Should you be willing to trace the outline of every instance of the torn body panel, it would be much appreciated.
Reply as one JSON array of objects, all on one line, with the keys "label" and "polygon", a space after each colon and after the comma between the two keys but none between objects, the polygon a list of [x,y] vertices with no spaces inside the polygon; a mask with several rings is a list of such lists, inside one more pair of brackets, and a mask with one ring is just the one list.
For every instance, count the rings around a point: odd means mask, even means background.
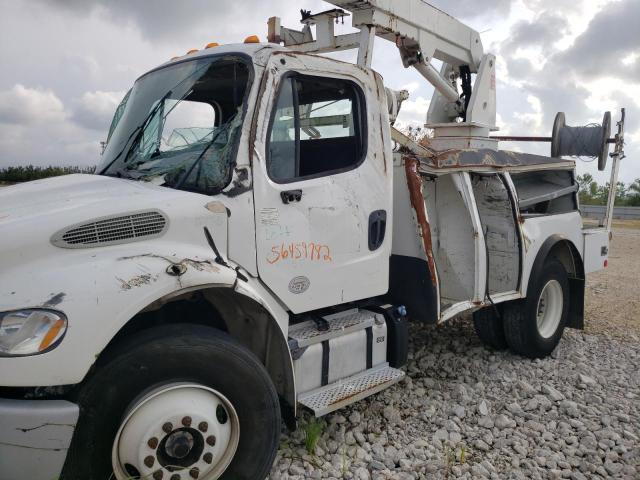
[{"label": "torn body panel", "polygon": [[423,179],[417,169],[417,160],[408,156],[402,158],[398,157],[394,163],[394,207],[393,236],[394,240],[390,262],[389,297],[393,303],[407,306],[409,318],[426,323],[436,323],[439,316],[438,272],[435,263],[431,230],[423,193]]},{"label": "torn body panel", "polygon": [[413,158],[405,157],[405,171],[411,204],[415,213],[418,224],[418,234],[422,240],[423,244],[423,250],[428,262],[432,282],[437,285],[437,278],[436,267],[433,255],[433,246],[430,226],[428,220],[422,188],[422,179],[418,170],[418,161]]},{"label": "torn body panel", "polygon": [[449,150],[442,152],[436,153],[432,156],[420,156],[420,163],[426,167],[436,169],[453,169],[457,168],[470,169],[481,167],[487,167],[501,169],[514,170],[532,167],[538,169],[542,167],[551,167],[556,168],[569,165],[575,166],[575,162],[560,159],[525,153],[501,150],[481,149],[467,149],[463,150]]}]

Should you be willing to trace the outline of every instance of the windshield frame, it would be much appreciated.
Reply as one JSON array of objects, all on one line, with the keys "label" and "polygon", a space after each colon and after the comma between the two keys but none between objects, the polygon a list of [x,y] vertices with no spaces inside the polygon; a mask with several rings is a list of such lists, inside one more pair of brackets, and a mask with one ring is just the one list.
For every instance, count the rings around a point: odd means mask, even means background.
[{"label": "windshield frame", "polygon": [[[241,52],[227,52],[221,53],[202,54],[161,65],[145,73],[136,79],[130,90],[132,90],[139,81],[156,72],[187,62],[210,59],[212,63],[219,60],[225,60],[238,61],[247,67],[248,74],[246,86],[242,102],[241,116],[242,122],[232,144],[230,146],[228,176],[220,186],[206,191],[196,188],[192,188],[187,184],[178,188],[169,185],[165,187],[177,190],[189,191],[211,196],[218,194],[229,186],[233,178],[233,173],[237,163],[237,156],[247,119],[251,119],[247,114],[249,107],[248,100],[253,90],[256,73],[253,58],[248,54]],[[117,155],[108,162],[104,161],[104,165],[100,165],[100,170],[95,174],[106,176],[119,177],[112,172],[106,173],[113,165],[114,160],[119,156]],[[135,135],[127,139],[120,154],[124,159],[128,156],[135,142]],[[141,179],[130,179],[137,181],[145,181]],[[126,105],[122,117],[126,112]]]}]

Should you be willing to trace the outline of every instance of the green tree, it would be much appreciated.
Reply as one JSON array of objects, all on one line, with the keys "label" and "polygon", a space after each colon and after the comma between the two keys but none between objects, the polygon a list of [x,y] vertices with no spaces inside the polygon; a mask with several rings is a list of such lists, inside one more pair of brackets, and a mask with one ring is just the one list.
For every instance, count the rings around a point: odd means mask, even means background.
[{"label": "green tree", "polygon": [[[626,204],[627,196],[627,188],[624,183],[619,181],[616,186],[615,205],[621,206]],[[610,186],[609,181],[603,186],[599,186],[596,198],[598,205],[605,205],[607,204]]]},{"label": "green tree", "polygon": [[579,199],[581,204],[594,204],[594,199],[597,195],[598,185],[594,180],[592,175],[586,172],[583,176],[578,175],[577,179],[579,186]]},{"label": "green tree", "polygon": [[627,192],[626,204],[630,206],[640,206],[640,178],[637,178],[634,182],[629,185]]},{"label": "green tree", "polygon": [[24,166],[8,167],[0,170],[0,182],[15,183],[24,182],[39,179],[63,175],[80,173],[85,174],[91,174],[95,172],[95,166],[87,167],[59,167],[55,166],[41,167],[37,167],[32,165]]}]

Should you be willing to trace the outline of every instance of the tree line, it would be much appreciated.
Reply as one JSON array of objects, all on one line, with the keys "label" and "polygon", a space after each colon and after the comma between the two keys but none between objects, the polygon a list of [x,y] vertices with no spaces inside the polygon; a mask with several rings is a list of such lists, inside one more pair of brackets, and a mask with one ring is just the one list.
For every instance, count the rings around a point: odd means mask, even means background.
[{"label": "tree line", "polygon": [[[579,194],[580,203],[584,205],[606,205],[609,193],[610,185],[608,181],[605,185],[601,185],[596,182],[591,174],[587,173],[577,177],[580,189]],[[624,182],[617,182],[615,206],[640,206],[640,177],[633,182],[626,185]]]},{"label": "tree line", "polygon": [[44,167],[30,165],[26,166],[13,166],[0,169],[0,182],[9,183],[16,183],[63,175],[80,173],[85,174],[91,174],[95,172],[96,166],[85,167],[71,166],[60,167],[58,166],[50,166]]}]

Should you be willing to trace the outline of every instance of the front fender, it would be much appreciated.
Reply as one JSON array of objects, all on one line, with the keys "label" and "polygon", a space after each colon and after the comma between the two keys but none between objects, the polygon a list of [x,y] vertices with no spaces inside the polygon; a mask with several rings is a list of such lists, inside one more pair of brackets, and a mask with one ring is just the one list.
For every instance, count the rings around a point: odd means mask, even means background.
[{"label": "front fender", "polygon": [[0,297],[0,311],[39,307],[62,311],[68,317],[68,331],[58,347],[44,354],[18,358],[0,358],[0,377],[3,386],[53,386],[79,383],[93,364],[98,355],[121,328],[135,315],[147,306],[160,299],[189,290],[216,286],[233,288],[238,274],[230,267],[216,263],[211,249],[194,244],[156,241],[135,243],[104,248],[69,251],[65,256],[42,258],[2,274],[2,283],[9,282],[9,294]]}]

